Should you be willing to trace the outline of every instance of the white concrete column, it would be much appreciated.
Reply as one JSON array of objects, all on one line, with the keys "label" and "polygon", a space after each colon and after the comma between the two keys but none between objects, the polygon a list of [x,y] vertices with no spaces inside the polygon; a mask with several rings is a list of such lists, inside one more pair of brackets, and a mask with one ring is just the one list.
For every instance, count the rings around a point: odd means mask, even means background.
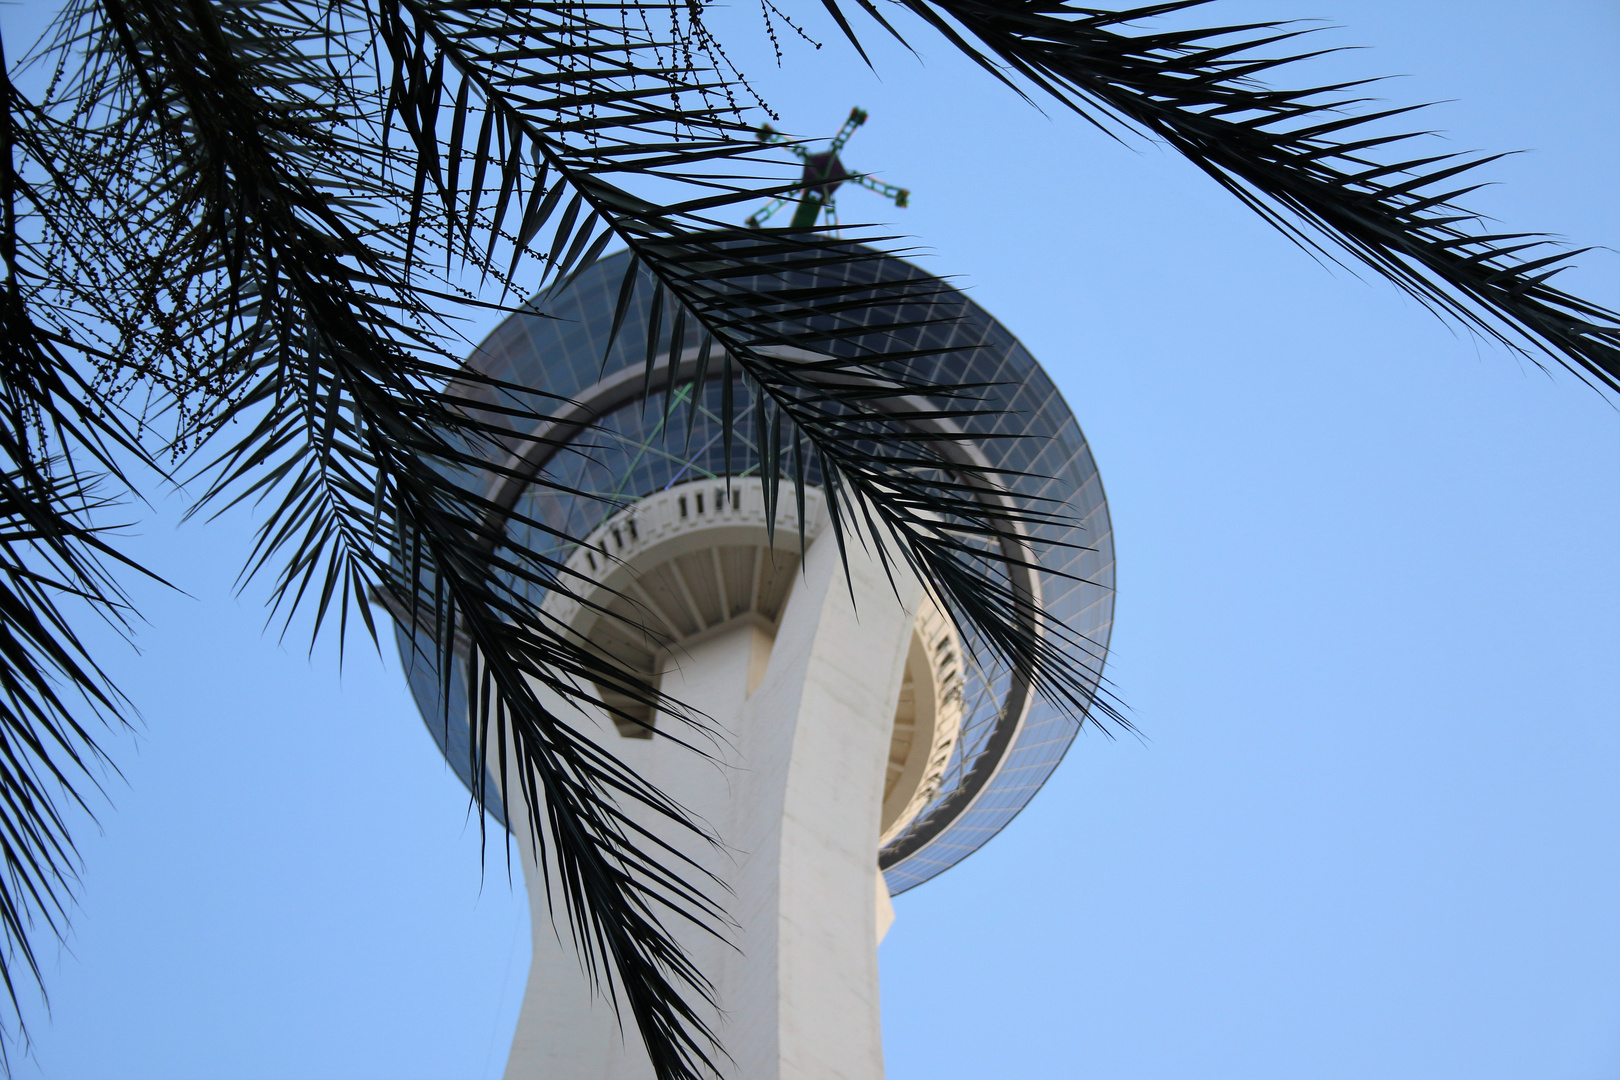
[{"label": "white concrete column", "polygon": [[[739,926],[733,949],[680,926],[676,932],[717,985],[722,1011],[717,1024],[735,1064],[722,1069],[725,1080],[879,1080],[883,1076],[876,950],[878,936],[877,854],[886,761],[921,586],[902,569],[898,596],[878,562],[851,546],[852,599],[835,542],[829,534],[810,545],[771,644],[752,624],[723,628],[670,658],[663,675],[665,691],[707,713],[731,740],[719,765],[661,739],[624,739],[604,717],[594,717],[596,736],[632,767],[719,830],[731,851],[704,856],[734,892],[722,903]],[[534,958],[506,1080],[645,1080],[653,1074],[627,1013],[622,1035],[610,1003],[594,997],[574,955],[565,921],[554,926],[522,826],[517,832],[533,910]],[[749,694],[749,669],[757,671],[762,644],[770,650],[763,677]]]}]

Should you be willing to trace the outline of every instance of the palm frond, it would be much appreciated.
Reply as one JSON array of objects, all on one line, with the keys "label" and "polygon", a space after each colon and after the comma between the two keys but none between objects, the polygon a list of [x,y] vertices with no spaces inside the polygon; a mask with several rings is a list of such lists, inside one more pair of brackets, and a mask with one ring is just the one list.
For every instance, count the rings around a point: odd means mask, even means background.
[{"label": "palm frond", "polygon": [[1002,81],[1025,93],[1055,100],[1107,132],[1133,131],[1167,144],[1296,243],[1329,256],[1335,250],[1386,279],[1429,308],[1535,360],[1547,356],[1607,393],[1620,390],[1620,313],[1559,289],[1551,280],[1586,249],[1568,250],[1541,233],[1494,232],[1458,203],[1483,183],[1476,170],[1497,158],[1411,149],[1423,131],[1391,129],[1389,122],[1410,117],[1415,107],[1371,107],[1367,80],[1287,89],[1268,84],[1281,69],[1321,53],[1305,47],[1315,33],[1285,23],[1257,23],[1194,28],[1131,29],[1207,6],[1212,0],[1185,0],[1126,9],[1098,9],[1061,2],[1033,5],[1005,0],[901,0],[902,4]]},{"label": "palm frond", "polygon": [[27,166],[47,166],[54,160],[48,120],[13,84],[0,53],[0,312],[0,673],[0,981],[4,984],[9,1015],[0,1024],[0,1069],[8,1071],[12,1039],[27,1040],[19,995],[29,981],[43,992],[37,940],[65,932],[79,865],[68,823],[74,811],[94,817],[89,797],[111,765],[99,742],[99,728],[124,725],[132,708],[97,663],[75,626],[86,615],[101,619],[120,634],[128,632],[133,609],[116,575],[121,571],[153,576],[118,550],[104,517],[107,508],[129,489],[123,467],[146,460],[135,437],[85,373],[97,355],[94,344],[75,332],[76,314],[55,289],[50,238],[63,225],[60,177],[47,167],[40,183],[24,177]]},{"label": "palm frond", "polygon": [[[248,432],[215,458],[203,506],[260,500],[269,509],[247,572],[274,572],[273,604],[311,612],[316,634],[330,614],[344,637],[354,613],[375,633],[366,597],[404,582],[449,641],[464,635],[478,658],[475,707],[514,750],[518,765],[503,788],[529,805],[536,842],[549,842],[566,884],[565,903],[583,953],[626,996],[664,1074],[710,1061],[712,1037],[680,988],[705,996],[709,986],[663,928],[669,910],[712,925],[723,917],[706,893],[682,879],[693,867],[630,824],[621,804],[636,801],[695,831],[683,812],[546,708],[535,687],[547,686],[572,701],[592,698],[586,687],[626,676],[537,617],[529,594],[567,586],[559,565],[502,546],[490,505],[467,480],[521,425],[544,416],[545,396],[462,373],[439,305],[458,300],[440,280],[411,270],[434,236],[454,237],[456,223],[421,213],[421,199],[391,180],[400,160],[374,124],[383,109],[309,46],[329,31],[311,12],[279,5],[187,6],[115,1],[70,11],[63,37],[83,46],[94,61],[62,97],[100,122],[62,154],[95,197],[95,250],[69,249],[85,263],[113,261],[117,283],[71,293],[109,333],[108,368],[203,400],[194,413],[179,415],[180,451],[238,417]],[[467,383],[525,403],[508,410],[468,409]],[[500,278],[486,247],[478,268]],[[487,736],[472,748],[481,760],[490,750]],[[394,560],[416,572],[402,579]]]}]

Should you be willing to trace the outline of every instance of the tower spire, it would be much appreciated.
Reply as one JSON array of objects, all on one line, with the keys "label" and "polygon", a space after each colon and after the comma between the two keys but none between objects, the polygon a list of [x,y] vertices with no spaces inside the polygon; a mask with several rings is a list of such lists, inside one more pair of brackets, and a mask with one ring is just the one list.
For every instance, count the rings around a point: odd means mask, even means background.
[{"label": "tower spire", "polygon": [[794,228],[814,228],[825,212],[828,225],[837,225],[834,195],[838,187],[846,182],[871,190],[894,202],[897,207],[904,208],[908,205],[910,191],[877,180],[865,174],[850,174],[838,156],[856,129],[866,122],[869,113],[856,106],[823,151],[812,152],[798,142],[789,142],[768,125],[761,126],[756,136],[763,143],[781,144],[805,164],[799,187],[789,194],[775,199],[747,219],[748,227],[758,227],[789,203],[798,202],[790,226]]}]

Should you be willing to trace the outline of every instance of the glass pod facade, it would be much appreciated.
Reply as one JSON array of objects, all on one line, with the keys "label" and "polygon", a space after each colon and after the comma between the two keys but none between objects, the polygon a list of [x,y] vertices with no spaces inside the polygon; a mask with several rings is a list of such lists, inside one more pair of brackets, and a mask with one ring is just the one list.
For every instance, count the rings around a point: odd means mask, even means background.
[{"label": "glass pod facade", "polygon": [[[540,411],[555,412],[557,398],[575,401],[571,442],[535,458],[531,483],[500,485],[498,502],[570,536],[583,537],[613,512],[651,493],[694,480],[759,473],[760,406],[741,379],[733,384],[734,434],[729,457],[722,436],[722,364],[714,362],[695,409],[688,408],[691,387],[677,387],[675,406],[667,410],[661,394],[643,398],[645,348],[655,289],[645,270],[611,349],[612,326],[628,255],[621,253],[604,259],[504,321],[473,353],[468,365],[498,379],[554,395]],[[917,377],[944,385],[974,384],[994,415],[963,420],[982,454],[1003,476],[1013,495],[1064,520],[1032,531],[1031,548],[1040,567],[1039,597],[1048,618],[1064,625],[1077,641],[1065,647],[1092,694],[1100,681],[1112,622],[1114,591],[1113,541],[1107,506],[1095,463],[1073,415],[1045,372],[1009,331],[960,292],[943,287],[931,293],[917,328],[904,343]],[[1079,729],[1075,712],[1037,697],[969,631],[963,638],[963,722],[944,780],[928,806],[882,848],[880,862],[892,894],[905,891],[947,869],[985,843],[1024,807],[1056,767]],[[468,717],[461,680],[455,679],[448,707],[439,699],[437,674],[400,628],[400,651],[425,722],[451,764],[467,780]],[[810,271],[811,276],[875,274],[878,281],[909,281],[928,276],[903,259],[885,258]],[[512,539],[525,545],[556,546],[555,538],[514,522]],[[805,481],[821,482],[811,463]]]}]

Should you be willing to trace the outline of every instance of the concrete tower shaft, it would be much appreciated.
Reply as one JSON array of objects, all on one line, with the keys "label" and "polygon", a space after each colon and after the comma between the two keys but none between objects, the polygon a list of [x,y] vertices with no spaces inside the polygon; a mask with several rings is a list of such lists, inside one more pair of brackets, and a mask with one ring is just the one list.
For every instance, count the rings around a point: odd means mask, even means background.
[{"label": "concrete tower shaft", "polygon": [[[570,557],[570,571],[629,598],[622,612],[552,596],[545,611],[634,670],[655,673],[666,692],[710,716],[717,735],[708,758],[657,734],[693,739],[691,730],[662,715],[649,717],[653,733],[597,707],[586,720],[593,737],[726,838],[726,851],[706,847],[647,814],[638,820],[703,865],[730,889],[714,896],[738,924],[726,942],[694,927],[676,928],[677,936],[716,985],[721,1012],[711,1018],[734,1060],[721,1075],[756,1080],[811,1076],[874,1080],[882,1076],[876,947],[893,914],[877,863],[881,832],[897,830],[926,803],[953,748],[960,717],[960,643],[914,577],[902,570],[891,577],[871,551],[851,543],[847,581],[818,490],[806,492],[802,565],[796,504],[779,509],[774,548],[767,532],[762,483],[749,478],[681,484],[646,498],[610,518]],[[611,1003],[594,993],[578,963],[566,926],[555,925],[546,897],[546,868],[536,865],[524,813],[513,812],[534,914],[534,961],[506,1076],[512,1079],[647,1080],[653,1073],[637,1037],[623,1035]]]}]

